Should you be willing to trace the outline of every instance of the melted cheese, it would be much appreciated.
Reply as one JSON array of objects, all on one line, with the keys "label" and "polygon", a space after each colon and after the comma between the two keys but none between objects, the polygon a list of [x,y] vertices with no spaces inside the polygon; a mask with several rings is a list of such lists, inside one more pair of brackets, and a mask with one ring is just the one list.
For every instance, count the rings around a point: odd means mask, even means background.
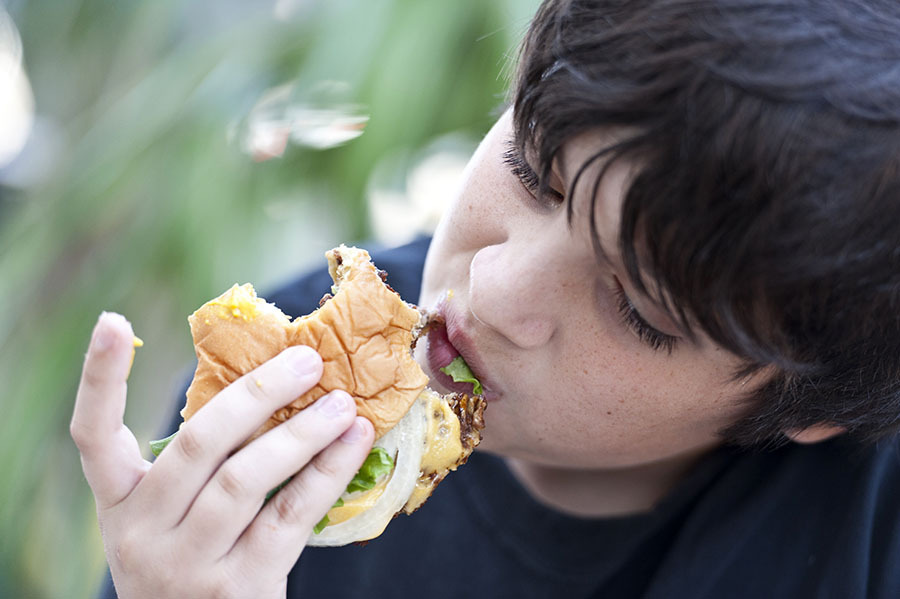
[{"label": "melted cheese", "polygon": [[405,513],[410,514],[420,507],[430,496],[435,486],[434,481],[430,478],[422,477],[417,482],[415,487],[403,509]]},{"label": "melted cheese", "polygon": [[[427,500],[435,487],[435,475],[440,478],[448,470],[455,470],[463,454],[463,449],[460,437],[460,423],[447,402],[436,392],[426,389],[420,395],[420,399],[425,399],[428,424],[427,439],[428,443],[421,462],[420,470],[421,474],[411,495],[403,509],[407,513],[411,513]],[[343,496],[344,506],[332,508],[327,514],[329,525],[337,524],[348,520],[371,508],[384,492],[389,477],[386,477],[370,490]]]},{"label": "melted cheese", "polygon": [[260,302],[255,293],[249,285],[240,286],[236,285],[220,297],[210,302],[208,304],[220,307],[219,317],[224,319],[231,318],[240,318],[248,322],[260,314]]},{"label": "melted cheese", "polygon": [[455,470],[463,451],[460,435],[460,422],[448,404],[435,392],[427,390],[422,395],[428,399],[426,411],[428,418],[428,445],[422,459],[421,468],[423,475],[441,472],[448,469]]},{"label": "melted cheese", "polygon": [[447,470],[456,470],[463,453],[463,449],[460,437],[460,423],[447,402],[442,399],[436,392],[427,389],[419,396],[427,398],[428,436],[428,444],[421,463],[421,475],[402,511],[411,513],[420,507],[430,496],[436,484],[435,477],[441,477]]},{"label": "melted cheese", "polygon": [[371,508],[384,492],[389,477],[385,475],[384,479],[371,489],[364,492],[357,492],[343,498],[345,503],[340,507],[333,507],[327,514],[329,521],[329,525],[336,524],[350,519]]},{"label": "melted cheese", "polygon": [[126,376],[126,380],[130,375],[131,369],[132,369],[136,353],[136,348],[143,347],[144,343],[141,339],[134,335],[133,340],[130,360]]}]

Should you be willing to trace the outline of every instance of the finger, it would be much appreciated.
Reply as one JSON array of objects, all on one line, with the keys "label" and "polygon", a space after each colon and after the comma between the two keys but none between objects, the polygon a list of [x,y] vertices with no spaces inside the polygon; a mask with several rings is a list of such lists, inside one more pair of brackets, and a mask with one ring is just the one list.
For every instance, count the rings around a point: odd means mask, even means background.
[{"label": "finger", "polygon": [[310,407],[257,439],[228,459],[218,470],[194,502],[180,526],[186,539],[193,544],[199,541],[198,550],[211,551],[217,559],[227,553],[258,512],[267,493],[297,472],[352,425],[356,414],[356,405],[352,398],[344,391],[334,391],[323,397]]},{"label": "finger", "polygon": [[137,441],[123,422],[126,399],[126,382],[134,353],[134,336],[130,323],[121,315],[103,312],[96,323],[84,365],[70,425],[70,433],[81,454],[84,472],[100,509],[114,505],[127,496],[139,481],[150,465],[142,458]]},{"label": "finger", "polygon": [[226,558],[229,562],[251,570],[259,568],[273,568],[286,575],[292,568],[314,527],[335,503],[366,458],[374,442],[374,430],[371,423],[363,417],[357,417],[353,425],[338,439],[321,452],[280,491],[264,507]]},{"label": "finger", "polygon": [[256,369],[238,379],[219,393],[182,426],[175,438],[161,454],[137,491],[154,502],[155,509],[168,515],[173,526],[183,518],[191,504],[221,464],[275,412],[313,387],[322,376],[322,360],[313,349],[302,345],[288,348]]}]

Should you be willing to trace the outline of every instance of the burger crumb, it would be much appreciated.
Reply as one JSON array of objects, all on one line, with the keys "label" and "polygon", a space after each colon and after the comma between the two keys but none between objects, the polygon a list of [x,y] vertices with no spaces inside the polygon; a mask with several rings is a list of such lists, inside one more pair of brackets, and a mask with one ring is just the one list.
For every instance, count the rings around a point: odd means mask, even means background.
[{"label": "burger crumb", "polygon": [[387,279],[388,273],[384,270],[380,269],[376,267],[376,273],[381,280],[385,287],[399,296],[401,295],[398,292],[392,288],[390,284],[387,283]]}]

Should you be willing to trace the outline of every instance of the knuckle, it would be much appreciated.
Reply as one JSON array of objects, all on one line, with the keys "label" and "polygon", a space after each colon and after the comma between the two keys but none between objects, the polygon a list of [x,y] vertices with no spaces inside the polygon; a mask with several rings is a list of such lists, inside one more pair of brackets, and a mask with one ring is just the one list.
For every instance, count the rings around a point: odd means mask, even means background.
[{"label": "knuckle", "polygon": [[89,428],[87,427],[80,421],[75,418],[73,418],[69,426],[70,435],[78,449],[82,451],[90,448],[91,442],[93,436]]},{"label": "knuckle", "polygon": [[245,390],[254,400],[261,402],[272,402],[268,389],[269,386],[263,383],[261,377],[254,372],[252,372],[240,378]]},{"label": "knuckle", "polygon": [[286,523],[293,524],[303,521],[305,513],[304,508],[305,503],[302,494],[295,488],[288,487],[275,495],[272,500],[274,503],[273,507],[277,515],[278,519]]},{"label": "knuckle", "polygon": [[84,455],[97,453],[108,449],[109,442],[106,437],[107,433],[100,431],[99,428],[83,418],[73,417],[69,425],[69,432],[73,441],[80,453]]},{"label": "knuckle", "polygon": [[215,477],[217,484],[227,496],[237,500],[243,499],[249,495],[249,491],[247,483],[247,477],[242,468],[234,463],[234,461],[228,461],[220,468]]},{"label": "knuckle", "polygon": [[195,427],[185,426],[179,432],[173,444],[186,460],[191,461],[199,460],[206,452],[204,448],[206,444],[202,434]]},{"label": "knuckle", "polygon": [[91,389],[96,389],[104,386],[107,380],[106,374],[98,368],[91,368],[86,366],[82,372],[82,386]]},{"label": "knuckle", "polygon": [[332,479],[338,477],[343,473],[339,463],[326,459],[320,455],[311,462],[312,467],[318,476],[329,479]]},{"label": "knuckle", "polygon": [[301,411],[300,415],[285,420],[280,426],[287,435],[291,442],[309,443],[311,433],[307,417]]},{"label": "knuckle", "polygon": [[136,529],[124,531],[114,544],[114,552],[109,559],[114,559],[120,570],[126,573],[132,571],[143,562],[143,550],[145,545]]}]

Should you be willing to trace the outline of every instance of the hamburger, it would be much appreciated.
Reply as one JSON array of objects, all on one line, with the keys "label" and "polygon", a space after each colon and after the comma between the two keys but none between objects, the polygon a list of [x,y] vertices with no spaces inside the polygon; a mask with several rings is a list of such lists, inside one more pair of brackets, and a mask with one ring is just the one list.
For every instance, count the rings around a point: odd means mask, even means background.
[{"label": "hamburger", "polygon": [[[275,306],[258,297],[250,284],[237,285],[202,306],[188,318],[198,362],[181,414],[185,422],[222,389],[291,345],[306,345],[317,350],[323,361],[323,376],[316,386],[273,414],[252,436],[250,441],[296,414],[333,389],[343,389],[355,399],[358,414],[372,421],[376,439],[374,447],[340,499],[316,527],[307,544],[332,547],[379,537],[395,514],[413,512],[424,503],[444,476],[465,462],[482,437],[484,402],[481,395],[456,393],[441,396],[427,387],[428,378],[411,356],[416,340],[438,321],[433,316],[402,300],[386,281],[386,273],[377,269],[365,250],[342,245],[325,253],[334,284],[313,313],[292,319]],[[156,454],[170,441],[171,437],[151,444]]]}]

